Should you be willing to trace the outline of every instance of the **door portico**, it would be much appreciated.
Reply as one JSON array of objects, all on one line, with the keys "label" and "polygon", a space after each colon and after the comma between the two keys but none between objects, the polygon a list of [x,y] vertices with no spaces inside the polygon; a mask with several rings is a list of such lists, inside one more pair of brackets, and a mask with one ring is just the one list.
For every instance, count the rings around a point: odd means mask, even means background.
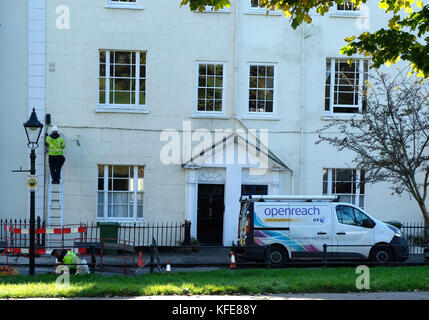
[{"label": "door portico", "polygon": [[[230,163],[213,164],[213,162],[207,163],[201,159],[196,159],[187,163],[182,166],[186,172],[185,207],[185,220],[191,221],[191,238],[198,238],[198,210],[202,208],[198,204],[199,186],[204,185],[224,185],[224,204],[222,235],[222,245],[229,246],[236,242],[237,237],[238,223],[242,185],[259,185],[268,186],[268,194],[278,194],[285,193],[288,189],[291,169],[276,159],[267,154],[267,166],[262,170],[255,165],[250,163],[246,163],[242,164],[237,161]],[[242,150],[237,139],[232,139],[234,145],[234,150],[238,150],[238,155]],[[215,197],[220,201],[219,197]]]}]

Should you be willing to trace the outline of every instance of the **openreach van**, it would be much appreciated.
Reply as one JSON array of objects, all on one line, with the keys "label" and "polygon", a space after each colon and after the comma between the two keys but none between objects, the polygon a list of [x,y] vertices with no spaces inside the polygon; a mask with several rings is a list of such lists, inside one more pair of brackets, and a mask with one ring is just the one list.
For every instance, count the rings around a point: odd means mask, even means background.
[{"label": "openreach van", "polygon": [[408,245],[400,230],[393,226],[382,222],[373,217],[360,208],[348,203],[340,203],[334,196],[243,196],[240,200],[241,204],[237,253],[237,257],[255,261],[268,259],[268,251],[272,266],[282,266],[290,260],[307,259],[323,259],[323,248],[326,243],[326,256],[330,259],[369,259],[374,262],[381,263],[396,261],[405,261],[408,257]]}]

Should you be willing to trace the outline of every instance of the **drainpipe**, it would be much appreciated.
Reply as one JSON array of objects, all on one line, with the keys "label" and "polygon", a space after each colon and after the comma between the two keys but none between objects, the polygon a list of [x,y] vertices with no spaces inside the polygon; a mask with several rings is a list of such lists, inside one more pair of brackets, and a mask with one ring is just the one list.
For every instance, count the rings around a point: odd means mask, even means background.
[{"label": "drainpipe", "polygon": [[299,162],[299,187],[298,194],[302,194],[302,185],[303,157],[304,149],[303,145],[304,141],[304,62],[304,57],[305,59],[304,50],[305,27],[305,23],[303,21],[301,31],[301,60],[300,81],[301,79],[300,88],[300,139]]},{"label": "drainpipe", "polygon": [[235,4],[235,11],[234,32],[234,60],[233,64],[234,72],[234,91],[232,108],[232,112],[235,118],[236,108],[237,110],[236,105],[238,98],[238,56],[239,24],[239,2],[241,1],[236,1]]},{"label": "drainpipe", "polygon": [[305,23],[303,21],[301,31],[301,66],[300,75],[301,79],[300,88],[300,145],[299,158],[300,156],[299,163],[299,187],[298,194],[302,194],[303,168],[304,141],[304,105],[305,107],[304,98],[305,100],[304,91],[304,83],[305,61],[305,39],[312,35],[311,34],[305,35]]},{"label": "drainpipe", "polygon": [[[46,169],[46,160],[48,156],[48,154],[46,146],[46,138],[48,134],[47,128],[45,128],[45,134],[43,135],[44,139],[43,144],[43,171],[44,169],[43,176],[44,181],[43,188],[43,221],[47,221],[48,214],[47,211],[48,211],[47,207],[49,204],[47,203],[46,192],[49,182],[50,172],[50,168]],[[49,174],[46,174],[48,170]]]}]

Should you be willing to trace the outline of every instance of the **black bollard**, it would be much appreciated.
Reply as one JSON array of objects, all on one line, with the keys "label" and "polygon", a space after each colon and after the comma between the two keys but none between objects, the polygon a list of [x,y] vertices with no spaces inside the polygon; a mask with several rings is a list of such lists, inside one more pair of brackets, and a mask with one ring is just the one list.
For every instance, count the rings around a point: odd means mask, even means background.
[{"label": "black bollard", "polygon": [[150,255],[150,273],[153,273],[154,267],[154,248],[155,248],[154,244],[151,244]]},{"label": "black bollard", "polygon": [[327,265],[327,249],[328,245],[327,244],[323,244],[323,267],[326,267]]}]

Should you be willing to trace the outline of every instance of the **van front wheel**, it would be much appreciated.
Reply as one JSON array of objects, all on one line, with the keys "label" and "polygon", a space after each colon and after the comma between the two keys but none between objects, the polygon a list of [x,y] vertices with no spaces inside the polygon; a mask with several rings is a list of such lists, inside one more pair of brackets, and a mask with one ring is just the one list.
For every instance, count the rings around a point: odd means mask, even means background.
[{"label": "van front wheel", "polygon": [[272,245],[270,248],[269,258],[272,267],[283,267],[286,263],[288,260],[288,255],[287,251],[283,246],[279,245]]},{"label": "van front wheel", "polygon": [[381,264],[387,263],[393,261],[393,253],[391,249],[389,247],[385,246],[377,246],[372,249],[370,257],[371,261],[376,263]]}]

